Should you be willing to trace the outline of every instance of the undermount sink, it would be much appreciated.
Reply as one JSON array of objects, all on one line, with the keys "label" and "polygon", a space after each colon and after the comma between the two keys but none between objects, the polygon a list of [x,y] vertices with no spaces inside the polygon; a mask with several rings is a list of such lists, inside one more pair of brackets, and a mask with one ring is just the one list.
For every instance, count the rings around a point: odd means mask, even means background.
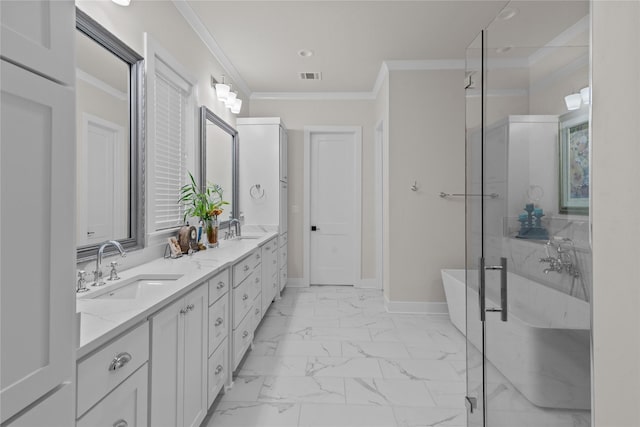
[{"label": "undermount sink", "polygon": [[142,274],[124,280],[105,289],[100,289],[85,296],[86,299],[102,299],[125,300],[136,299],[144,292],[160,286],[165,286],[174,282],[183,276],[179,274]]},{"label": "undermount sink", "polygon": [[233,240],[247,240],[254,239],[258,239],[262,236],[247,236],[243,235],[241,236],[237,236],[232,239]]}]

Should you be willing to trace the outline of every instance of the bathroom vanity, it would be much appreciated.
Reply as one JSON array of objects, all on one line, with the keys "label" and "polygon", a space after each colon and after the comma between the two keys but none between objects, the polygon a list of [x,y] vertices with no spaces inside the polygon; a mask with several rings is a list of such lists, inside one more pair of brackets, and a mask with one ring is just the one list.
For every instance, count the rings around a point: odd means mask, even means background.
[{"label": "bathroom vanity", "polygon": [[77,296],[77,308],[80,318],[80,337],[77,352],[77,425],[154,426],[199,426],[219,393],[233,384],[233,373],[252,344],[254,331],[279,290],[277,257],[280,246],[277,232],[273,231],[220,241],[220,247],[173,259],[158,259],[121,273],[118,280]]}]

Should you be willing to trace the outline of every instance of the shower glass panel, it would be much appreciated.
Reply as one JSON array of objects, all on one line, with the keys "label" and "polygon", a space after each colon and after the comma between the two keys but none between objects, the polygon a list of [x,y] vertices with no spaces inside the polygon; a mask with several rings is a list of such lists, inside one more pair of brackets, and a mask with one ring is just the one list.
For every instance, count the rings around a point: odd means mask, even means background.
[{"label": "shower glass panel", "polygon": [[[589,56],[589,3],[585,1],[516,1],[509,4],[467,49],[467,169],[466,190],[467,288],[468,426],[590,426],[590,297],[592,280],[589,229]],[[575,110],[568,111],[565,97],[575,93],[580,100]]]}]

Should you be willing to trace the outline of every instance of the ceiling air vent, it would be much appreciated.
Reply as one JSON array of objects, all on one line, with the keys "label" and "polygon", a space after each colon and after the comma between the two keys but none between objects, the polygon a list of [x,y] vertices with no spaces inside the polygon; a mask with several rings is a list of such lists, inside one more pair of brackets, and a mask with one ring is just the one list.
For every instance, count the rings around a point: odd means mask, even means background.
[{"label": "ceiling air vent", "polygon": [[318,72],[301,72],[299,77],[303,80],[321,80],[322,78],[322,73]]}]

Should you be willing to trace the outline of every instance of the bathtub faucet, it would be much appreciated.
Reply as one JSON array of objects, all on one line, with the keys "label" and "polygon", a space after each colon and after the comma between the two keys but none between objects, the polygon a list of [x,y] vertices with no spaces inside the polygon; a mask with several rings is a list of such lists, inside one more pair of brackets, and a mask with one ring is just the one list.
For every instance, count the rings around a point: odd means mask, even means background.
[{"label": "bathtub faucet", "polygon": [[[545,244],[546,257],[538,259],[540,263],[548,263],[549,267],[543,270],[544,275],[550,272],[556,272],[561,273],[565,272],[570,275],[577,278],[580,274],[577,266],[573,261],[571,255],[571,251],[565,247],[568,243],[573,251],[575,258],[575,248],[573,248],[573,242],[569,239],[561,239],[563,240],[555,241],[550,240]],[[554,248],[557,256],[551,256],[549,250],[550,246]]]}]

